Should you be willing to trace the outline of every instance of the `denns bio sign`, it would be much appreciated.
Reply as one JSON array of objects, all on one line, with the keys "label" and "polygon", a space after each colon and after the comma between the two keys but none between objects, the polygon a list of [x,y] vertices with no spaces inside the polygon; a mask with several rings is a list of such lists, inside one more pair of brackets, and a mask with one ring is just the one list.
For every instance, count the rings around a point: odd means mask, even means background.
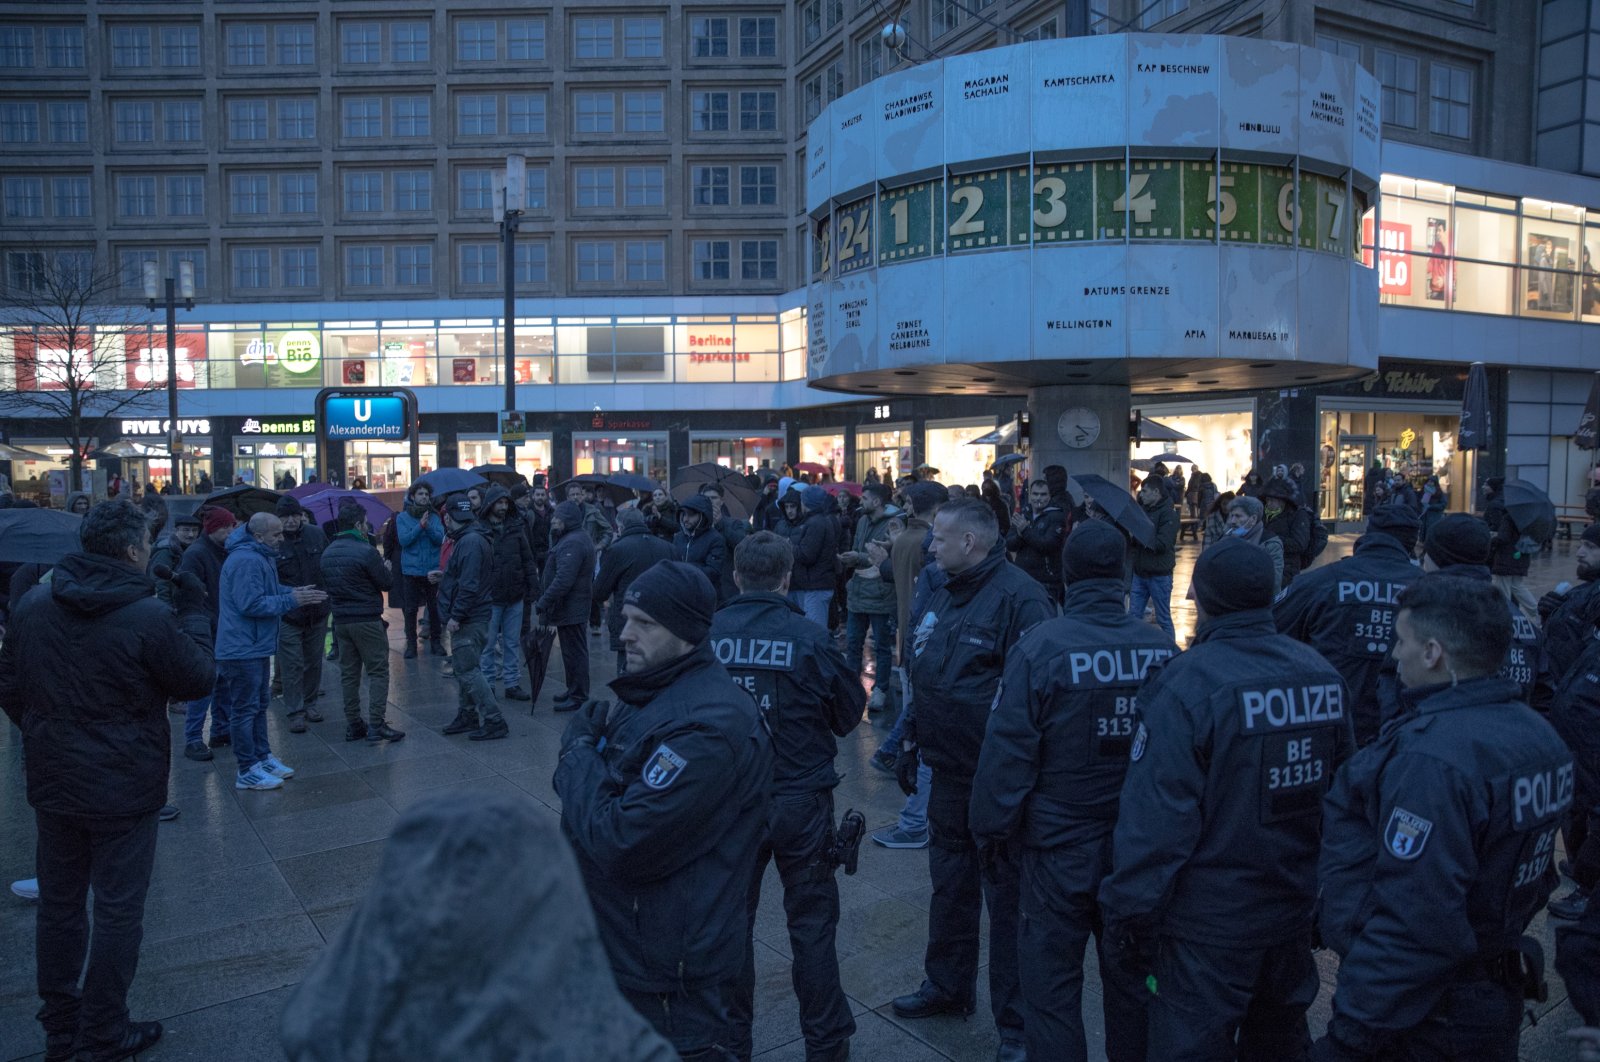
[{"label": "denns bio sign", "polygon": [[380,395],[376,396],[332,396],[327,399],[325,409],[326,427],[325,436],[329,439],[366,439],[399,440],[408,438],[408,418],[405,398],[397,396]]}]

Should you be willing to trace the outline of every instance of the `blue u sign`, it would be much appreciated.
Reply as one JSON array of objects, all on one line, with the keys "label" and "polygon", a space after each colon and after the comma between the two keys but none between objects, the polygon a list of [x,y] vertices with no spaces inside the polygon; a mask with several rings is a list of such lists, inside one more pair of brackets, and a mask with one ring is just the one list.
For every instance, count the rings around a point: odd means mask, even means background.
[{"label": "blue u sign", "polygon": [[330,396],[325,403],[326,437],[330,439],[369,439],[396,440],[408,438],[408,418],[405,398],[389,395],[355,395],[351,396]]}]

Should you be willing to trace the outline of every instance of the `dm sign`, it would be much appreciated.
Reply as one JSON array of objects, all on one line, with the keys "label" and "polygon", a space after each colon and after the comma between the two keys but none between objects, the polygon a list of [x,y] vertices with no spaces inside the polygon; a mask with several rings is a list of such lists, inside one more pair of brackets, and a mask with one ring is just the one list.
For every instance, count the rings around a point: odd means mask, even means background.
[{"label": "dm sign", "polygon": [[364,439],[401,440],[409,437],[409,419],[406,399],[397,395],[333,395],[325,401],[325,437],[329,439]]}]

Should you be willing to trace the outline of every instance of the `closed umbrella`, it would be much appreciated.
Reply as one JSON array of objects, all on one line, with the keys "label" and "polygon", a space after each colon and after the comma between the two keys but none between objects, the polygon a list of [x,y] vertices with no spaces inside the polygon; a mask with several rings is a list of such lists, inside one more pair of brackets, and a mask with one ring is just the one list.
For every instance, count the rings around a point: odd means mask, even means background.
[{"label": "closed umbrella", "polygon": [[435,498],[476,488],[488,487],[488,480],[475,472],[452,467],[434,470],[418,478],[413,485],[427,485]]},{"label": "closed umbrella", "polygon": [[1155,544],[1155,527],[1149,516],[1126,489],[1093,474],[1081,474],[1072,477],[1084,494],[1109,516],[1114,523],[1142,545],[1149,547]]},{"label": "closed umbrella", "polygon": [[1493,446],[1492,420],[1489,403],[1489,392],[1485,365],[1481,362],[1473,362],[1470,368],[1466,382],[1457,435],[1457,449],[1461,451],[1488,449]]},{"label": "closed umbrella", "polygon": [[1591,452],[1591,469],[1594,463],[1596,452],[1600,450],[1600,372],[1597,372],[1578,426],[1574,432],[1572,440],[1574,445]]},{"label": "closed umbrella", "polygon": [[12,508],[0,510],[0,563],[41,563],[54,564],[67,554],[80,548],[79,532],[82,521],[82,516],[62,511],[40,508]]}]

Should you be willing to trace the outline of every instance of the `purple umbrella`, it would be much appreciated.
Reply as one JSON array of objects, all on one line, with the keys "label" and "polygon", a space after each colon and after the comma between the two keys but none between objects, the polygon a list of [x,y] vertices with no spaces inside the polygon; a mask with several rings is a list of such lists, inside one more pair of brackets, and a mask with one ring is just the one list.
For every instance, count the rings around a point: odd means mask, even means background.
[{"label": "purple umbrella", "polygon": [[380,528],[394,512],[378,498],[364,491],[324,487],[323,491],[300,498],[301,504],[318,524],[336,519],[341,502],[348,498],[361,506],[373,529]]}]

